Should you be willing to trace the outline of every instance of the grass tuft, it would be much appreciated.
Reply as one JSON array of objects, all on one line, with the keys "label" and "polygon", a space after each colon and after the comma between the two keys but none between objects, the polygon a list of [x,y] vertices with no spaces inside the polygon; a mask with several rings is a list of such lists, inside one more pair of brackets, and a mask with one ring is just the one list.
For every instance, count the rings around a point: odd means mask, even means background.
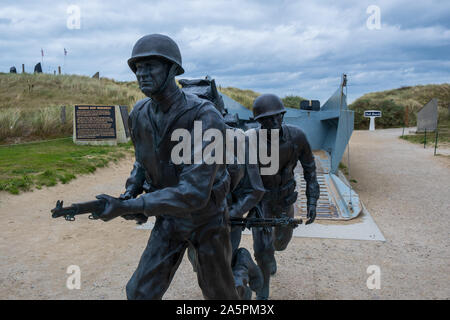
[{"label": "grass tuft", "polygon": [[[103,78],[99,80],[84,76],[72,75],[31,74],[0,74],[0,144],[5,144],[54,138],[67,136],[72,134],[73,106],[79,104],[127,105],[131,109],[136,102],[144,97],[136,82],[119,82],[109,79]],[[66,120],[64,124],[61,120],[61,109],[62,105],[66,106]]]},{"label": "grass tuft", "polygon": [[84,146],[76,145],[69,139],[50,141],[11,146],[0,147],[0,191],[6,191],[13,194],[19,194],[20,192],[33,190],[35,188],[40,189],[44,186],[50,187],[56,185],[60,182],[65,184],[76,178],[77,175],[93,173],[99,167],[105,167],[112,161],[116,162],[131,154],[133,149],[131,143],[115,146]]}]

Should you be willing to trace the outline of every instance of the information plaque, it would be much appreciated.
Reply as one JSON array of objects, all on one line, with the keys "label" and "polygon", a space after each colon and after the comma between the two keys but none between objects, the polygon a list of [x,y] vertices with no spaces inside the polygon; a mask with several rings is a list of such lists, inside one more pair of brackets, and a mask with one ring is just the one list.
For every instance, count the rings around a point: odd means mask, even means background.
[{"label": "information plaque", "polygon": [[83,140],[93,140],[116,139],[116,129],[115,106],[102,106],[80,105],[76,105],[75,108],[74,118],[75,118],[76,139]]}]

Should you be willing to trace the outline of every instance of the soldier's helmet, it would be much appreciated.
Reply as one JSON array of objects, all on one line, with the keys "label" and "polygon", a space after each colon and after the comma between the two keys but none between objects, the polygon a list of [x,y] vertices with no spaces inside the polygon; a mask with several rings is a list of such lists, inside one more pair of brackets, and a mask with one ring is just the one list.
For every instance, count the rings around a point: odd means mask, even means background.
[{"label": "soldier's helmet", "polygon": [[180,51],[178,45],[169,37],[165,35],[159,34],[151,34],[143,37],[139,39],[133,47],[131,57],[128,61],[128,65],[135,74],[136,70],[136,62],[141,59],[145,58],[154,57],[161,57],[177,65],[178,66],[176,75],[184,74],[184,70],[182,67],[182,60]]},{"label": "soldier's helmet", "polygon": [[263,94],[255,99],[253,105],[253,115],[255,120],[263,117],[270,116],[287,112],[280,98],[273,94]]}]

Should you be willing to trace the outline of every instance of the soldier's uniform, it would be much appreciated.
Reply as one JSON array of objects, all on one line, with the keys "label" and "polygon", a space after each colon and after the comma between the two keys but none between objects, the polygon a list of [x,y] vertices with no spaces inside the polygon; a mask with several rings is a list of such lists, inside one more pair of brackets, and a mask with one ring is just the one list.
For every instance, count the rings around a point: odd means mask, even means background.
[{"label": "soldier's uniform", "polygon": [[[202,135],[207,130],[213,128],[225,133],[225,124],[221,115],[211,102],[183,92],[177,86],[169,92],[165,91],[164,95],[159,97],[160,105],[148,97],[138,102],[129,116],[129,125],[132,141],[135,147],[136,162],[126,185],[128,198],[134,198],[146,189],[146,193],[132,201],[134,209],[132,213],[142,212],[147,216],[156,216],[156,221],[147,245],[136,270],[127,285],[126,290],[128,299],[161,299],[168,287],[183,257],[186,248],[190,245],[194,248],[198,263],[197,270],[198,283],[206,299],[238,299],[231,268],[231,249],[226,201],[225,197],[229,191],[230,177],[224,164],[194,163],[194,152],[202,152],[208,143],[200,139],[202,150],[194,149],[194,121],[202,121]],[[176,44],[170,38],[160,35],[148,35],[139,40],[133,49],[132,57],[128,62],[133,71],[136,72],[135,60],[151,57],[160,57],[173,63],[167,78],[173,80],[173,76],[182,73],[180,52]],[[171,141],[171,135],[177,129],[187,129],[191,135],[191,164],[174,164],[171,159],[172,148],[180,141]],[[170,108],[162,111],[161,104]]]},{"label": "soldier's uniform", "polygon": [[225,197],[229,190],[230,178],[225,165],[215,164],[206,164],[176,165],[171,162],[171,149],[179,141],[171,141],[171,133],[178,128],[190,129],[193,138],[193,121],[202,121],[203,132],[212,127],[223,131],[225,127],[221,116],[212,104],[193,95],[185,94],[181,92],[173,98],[172,107],[166,117],[158,117],[158,107],[149,98],[139,102],[130,115],[129,122],[132,140],[135,146],[137,164],[127,184],[127,190],[138,190],[144,185],[144,181],[136,181],[143,178],[150,187],[150,192],[139,197],[143,202],[144,213],[150,216],[157,215],[156,222],[147,246],[142,256],[138,267],[127,286],[127,296],[131,299],[160,299],[167,289],[188,245],[192,244],[196,250],[198,261],[198,281],[205,297],[209,299],[237,299],[231,268],[231,251]]},{"label": "soldier's uniform", "polygon": [[[315,206],[320,194],[320,190],[316,175],[316,168],[313,154],[304,132],[298,127],[291,125],[282,125],[279,142],[279,168],[277,173],[273,175],[261,175],[265,191],[263,198],[252,211],[253,214],[268,218],[286,216],[294,217],[294,204],[298,195],[295,191],[296,186],[294,171],[298,161],[301,163],[306,183],[306,193],[308,209]],[[260,267],[264,277],[264,286],[258,294],[258,299],[267,299],[269,295],[269,286],[270,274],[276,273],[276,262],[273,251],[280,251],[285,249],[292,237],[293,228],[289,226],[279,226],[272,228],[252,228],[254,244],[255,259]],[[286,112],[279,98],[273,95],[264,95],[256,100],[253,108],[255,119],[265,116],[270,116]],[[267,141],[269,151],[271,141]]]}]

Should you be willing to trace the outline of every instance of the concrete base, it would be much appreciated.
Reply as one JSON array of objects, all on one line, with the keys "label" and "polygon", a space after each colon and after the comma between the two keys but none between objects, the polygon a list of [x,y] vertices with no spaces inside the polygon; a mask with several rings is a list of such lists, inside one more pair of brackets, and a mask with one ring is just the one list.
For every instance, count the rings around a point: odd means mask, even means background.
[{"label": "concrete base", "polygon": [[319,238],[343,239],[356,240],[367,240],[386,241],[383,235],[368,211],[363,204],[362,206],[362,212],[358,218],[350,221],[337,221],[319,222],[315,221],[313,224],[307,225],[301,225],[294,230],[294,237]]},{"label": "concrete base", "polygon": [[103,145],[112,146],[116,146],[117,144],[117,140],[114,139],[110,140],[80,140],[74,139],[73,142],[78,145],[92,145],[99,146]]}]

